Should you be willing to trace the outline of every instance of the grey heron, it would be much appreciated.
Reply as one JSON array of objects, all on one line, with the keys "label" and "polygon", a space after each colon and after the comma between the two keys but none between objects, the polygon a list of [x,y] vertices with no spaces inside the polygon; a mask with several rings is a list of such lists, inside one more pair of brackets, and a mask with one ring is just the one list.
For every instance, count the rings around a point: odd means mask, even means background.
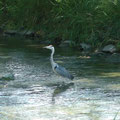
[{"label": "grey heron", "polygon": [[52,45],[48,45],[50,46],[46,46],[42,48],[50,49],[52,51],[50,59],[51,64],[53,71],[57,74],[61,76],[72,80],[74,77],[63,67],[54,62],[53,56],[55,51],[54,46]]}]

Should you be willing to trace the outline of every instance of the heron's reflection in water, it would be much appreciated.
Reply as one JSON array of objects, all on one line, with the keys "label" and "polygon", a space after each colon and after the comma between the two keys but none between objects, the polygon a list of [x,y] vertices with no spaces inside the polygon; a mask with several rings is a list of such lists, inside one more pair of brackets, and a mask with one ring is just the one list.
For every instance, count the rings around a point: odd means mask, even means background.
[{"label": "heron's reflection in water", "polygon": [[55,97],[59,95],[60,93],[64,92],[68,89],[71,88],[69,87],[74,85],[74,83],[66,83],[68,84],[63,83],[63,84],[57,86],[54,91],[52,97],[52,103],[55,103]]}]

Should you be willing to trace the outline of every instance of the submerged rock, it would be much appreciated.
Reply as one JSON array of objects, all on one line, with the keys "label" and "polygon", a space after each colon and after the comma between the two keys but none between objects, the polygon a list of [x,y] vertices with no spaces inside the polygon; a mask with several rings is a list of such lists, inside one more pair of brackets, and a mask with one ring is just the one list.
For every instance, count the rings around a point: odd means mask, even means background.
[{"label": "submerged rock", "polygon": [[102,52],[94,52],[96,53],[92,53],[91,56],[94,57],[105,57],[106,55],[106,53]]},{"label": "submerged rock", "polygon": [[15,78],[13,74],[11,73],[8,74],[0,75],[0,80],[14,80]]},{"label": "submerged rock", "polygon": [[120,53],[114,53],[111,55],[107,56],[107,58],[106,58],[108,62],[113,63],[120,63]]},{"label": "submerged rock", "polygon": [[104,52],[114,53],[116,51],[116,47],[114,45],[110,44],[106,46],[101,50]]}]

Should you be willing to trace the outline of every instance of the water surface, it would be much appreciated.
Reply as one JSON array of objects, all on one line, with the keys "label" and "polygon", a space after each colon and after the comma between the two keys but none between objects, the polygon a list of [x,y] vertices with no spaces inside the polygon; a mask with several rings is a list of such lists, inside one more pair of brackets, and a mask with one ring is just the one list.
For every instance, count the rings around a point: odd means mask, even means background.
[{"label": "water surface", "polygon": [[15,38],[7,38],[1,39],[0,46],[0,76],[3,76],[7,74],[13,74],[16,78],[13,80],[0,80],[0,120],[114,120],[112,119],[120,120],[120,111],[119,113],[120,105],[120,60],[111,55],[99,56],[93,56],[88,54],[82,53],[78,50],[68,48],[64,48],[56,47],[55,61],[68,69],[75,77],[73,81],[68,80],[60,77],[54,74],[51,68],[50,61],[49,62],[50,51],[42,48],[43,45],[39,44],[33,40],[25,39],[19,37]]}]

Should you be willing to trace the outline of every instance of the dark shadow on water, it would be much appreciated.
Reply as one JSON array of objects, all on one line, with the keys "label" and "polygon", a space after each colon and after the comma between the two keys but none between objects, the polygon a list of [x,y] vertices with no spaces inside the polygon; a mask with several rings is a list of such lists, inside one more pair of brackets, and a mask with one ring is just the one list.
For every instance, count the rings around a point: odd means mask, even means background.
[{"label": "dark shadow on water", "polygon": [[67,83],[69,84],[64,83],[62,84],[57,86],[54,91],[52,95],[52,103],[55,103],[55,100],[56,96],[57,96],[62,93],[66,91],[68,88],[69,90],[69,87],[74,85],[74,83]]}]

